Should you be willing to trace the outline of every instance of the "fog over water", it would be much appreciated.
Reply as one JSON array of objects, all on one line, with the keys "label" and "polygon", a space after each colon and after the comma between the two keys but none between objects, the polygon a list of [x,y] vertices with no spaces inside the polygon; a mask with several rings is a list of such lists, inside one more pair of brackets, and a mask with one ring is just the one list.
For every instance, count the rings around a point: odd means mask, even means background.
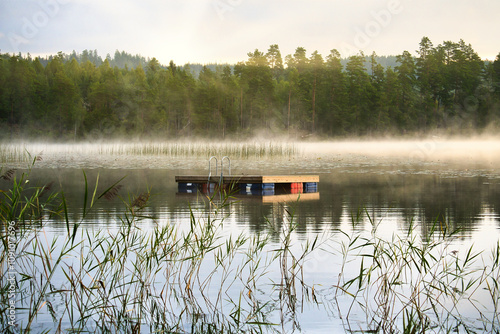
[{"label": "fog over water", "polygon": [[[311,159],[326,159],[321,164],[328,168],[339,167],[350,164],[372,164],[415,165],[422,164],[427,166],[432,165],[444,167],[456,166],[500,169],[500,137],[455,138],[447,139],[438,136],[425,139],[416,139],[348,140],[326,141],[289,142],[284,140],[268,141],[261,139],[250,140],[249,143],[263,143],[288,145],[298,152],[291,157],[270,156],[266,157],[252,157],[252,164],[237,157],[231,156],[233,165],[242,173],[248,173],[248,169],[267,168],[271,161],[275,161],[276,167],[300,164],[306,173],[311,164]],[[196,156],[187,154],[181,157],[169,156],[159,153],[141,152],[137,150],[131,155],[126,148],[135,145],[160,145],[160,142],[150,142],[136,143],[111,141],[112,142],[55,144],[51,143],[22,143],[6,145],[17,148],[17,157],[24,155],[25,151],[44,157],[36,167],[60,168],[71,167],[86,168],[173,168],[201,169],[206,168],[209,153]],[[4,158],[4,165],[16,165],[15,159]],[[196,145],[207,142],[197,141],[188,144],[184,141],[178,141],[179,145]]]},{"label": "fog over water", "polygon": [[401,162],[428,162],[433,161],[475,163],[492,163],[500,161],[500,139],[496,138],[462,139],[442,139],[438,137],[434,137],[426,140],[384,140],[362,141],[350,141],[320,142],[312,144],[304,144],[304,150],[310,154],[323,155],[334,155],[350,157],[363,157],[375,159],[391,159],[396,158],[401,160]]}]

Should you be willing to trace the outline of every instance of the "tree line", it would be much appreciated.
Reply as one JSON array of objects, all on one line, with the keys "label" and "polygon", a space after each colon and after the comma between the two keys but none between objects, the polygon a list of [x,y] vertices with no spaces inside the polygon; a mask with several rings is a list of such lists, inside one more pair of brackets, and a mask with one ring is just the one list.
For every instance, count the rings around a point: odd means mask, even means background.
[{"label": "tree line", "polygon": [[27,138],[78,139],[122,137],[155,138],[172,138],[182,136],[197,136],[217,138],[249,136],[256,133],[276,133],[299,137],[315,136],[324,137],[418,133],[428,133],[438,129],[454,133],[475,132],[500,125],[500,53],[494,61],[483,61],[468,43],[447,41],[436,46],[425,36],[414,55],[408,51],[396,56],[394,66],[382,65],[379,57],[374,53],[368,56],[361,52],[345,59],[334,48],[325,58],[315,50],[309,56],[304,48],[298,47],[293,54],[282,57],[278,45],[271,45],[266,53],[256,49],[248,54],[248,59],[233,65],[199,66],[196,74],[189,65],[178,66],[172,62],[164,67],[156,58],[148,59],[116,52],[113,59],[108,55],[103,61],[95,51],[67,55],[62,53],[44,59],[18,55],[0,54],[0,127],[4,138]]}]

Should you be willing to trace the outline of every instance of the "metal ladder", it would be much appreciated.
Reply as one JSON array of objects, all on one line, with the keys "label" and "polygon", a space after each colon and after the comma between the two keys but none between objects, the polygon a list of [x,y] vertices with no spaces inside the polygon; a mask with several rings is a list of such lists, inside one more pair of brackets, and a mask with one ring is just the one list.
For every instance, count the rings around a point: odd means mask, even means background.
[{"label": "metal ladder", "polygon": [[[209,190],[211,177],[212,175],[211,162],[214,158],[215,160],[215,175],[219,174],[218,173],[218,160],[216,156],[211,156],[208,161],[208,168],[209,172],[208,173],[207,187]],[[231,176],[231,161],[229,157],[228,156],[224,156],[221,160],[221,169],[219,181],[219,190],[223,182],[224,164],[224,160],[228,160],[228,175]]]}]

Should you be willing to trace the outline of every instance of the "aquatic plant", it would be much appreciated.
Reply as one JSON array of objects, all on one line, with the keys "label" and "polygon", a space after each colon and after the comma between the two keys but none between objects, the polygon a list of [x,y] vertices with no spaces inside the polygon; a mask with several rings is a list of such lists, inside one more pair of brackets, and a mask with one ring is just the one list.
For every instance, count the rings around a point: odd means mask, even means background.
[{"label": "aquatic plant", "polygon": [[[337,303],[340,316],[345,320],[345,327],[349,332],[359,328],[359,319],[351,320],[358,311],[365,315],[363,332],[401,333],[435,333],[460,331],[473,332],[481,331],[498,332],[500,326],[498,305],[500,270],[500,242],[493,251],[489,260],[483,260],[481,252],[476,252],[472,246],[466,250],[462,257],[456,249],[454,242],[458,234],[458,230],[452,230],[442,221],[436,220],[427,235],[421,235],[415,231],[415,224],[411,224],[406,234],[395,234],[389,239],[380,237],[377,232],[377,224],[370,219],[372,230],[369,235],[339,231],[344,239],[340,242],[343,264],[355,262],[360,269],[350,277],[342,268],[337,284],[332,287],[331,291],[338,298],[350,297],[351,303]],[[357,225],[359,213],[352,223]]]},{"label": "aquatic plant", "polygon": [[26,161],[26,151],[33,152],[39,152],[45,156],[72,154],[110,156],[151,156],[171,158],[175,157],[206,158],[213,156],[229,156],[236,159],[248,159],[285,158],[294,156],[300,152],[299,148],[294,143],[274,141],[216,142],[205,141],[179,142],[168,141],[166,142],[133,142],[129,143],[123,142],[69,143],[65,144],[47,143],[0,143],[0,158],[2,163],[9,162]]},{"label": "aquatic plant", "polygon": [[[127,211],[119,218],[121,226],[116,230],[92,230],[81,228],[81,224],[99,200],[119,196],[119,181],[102,188],[98,177],[92,186],[83,172],[85,183],[82,218],[78,221],[70,221],[64,194],[53,193],[50,198],[61,200],[55,211],[42,204],[41,210],[60,215],[66,225],[66,235],[47,239],[45,220],[39,219],[40,213],[26,215],[23,209],[3,220],[2,276],[1,307],[2,328],[3,332],[59,331],[63,328],[72,332],[98,331],[103,332],[206,332],[225,332],[260,331],[265,327],[276,327],[269,317],[285,297],[282,293],[269,298],[259,292],[263,285],[269,284],[267,275],[275,257],[262,255],[269,242],[268,238],[260,235],[249,237],[244,235],[226,236],[221,231],[224,220],[224,208],[229,205],[230,193],[223,193],[221,202],[207,196],[210,211],[199,213],[191,212],[189,230],[181,232],[175,224],[159,225],[145,213],[150,194],[149,190],[139,195],[122,199]],[[25,180],[29,178],[28,170],[20,179],[12,178],[12,188],[21,193],[28,192]],[[14,225],[15,244],[12,250],[7,241],[11,225]],[[15,301],[14,320],[9,322],[9,303]],[[37,197],[25,197],[28,208],[41,200]],[[141,226],[146,219],[155,225],[151,230],[144,231]],[[6,212],[12,203],[1,200]],[[43,192],[44,186],[37,188],[37,193]],[[10,252],[14,258],[9,264]],[[53,323],[46,323],[49,316]],[[16,292],[9,297],[11,290]]]}]

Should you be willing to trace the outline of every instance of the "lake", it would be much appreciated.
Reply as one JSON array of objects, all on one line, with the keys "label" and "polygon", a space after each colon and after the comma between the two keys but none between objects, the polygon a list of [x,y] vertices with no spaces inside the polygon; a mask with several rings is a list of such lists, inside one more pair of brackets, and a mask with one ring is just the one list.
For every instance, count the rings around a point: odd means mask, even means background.
[{"label": "lake", "polygon": [[[378,242],[388,250],[411,230],[417,240],[424,240],[434,230],[458,231],[451,239],[438,246],[429,256],[467,258],[470,247],[475,251],[483,251],[468,270],[487,280],[496,278],[480,272],[492,263],[490,253],[500,239],[500,141],[495,139],[449,140],[431,138],[425,140],[294,143],[294,153],[286,155],[231,159],[231,174],[236,175],[280,175],[311,174],[320,176],[317,196],[287,202],[267,196],[239,195],[229,199],[227,206],[218,211],[218,217],[224,217],[220,232],[224,241],[239,235],[250,237],[271,236],[265,252],[282,247],[283,242],[288,242],[289,249],[297,256],[315,239],[318,243],[300,265],[300,282],[305,282],[306,287],[293,286],[299,292],[289,293],[298,299],[294,307],[275,296],[272,303],[264,303],[266,295],[273,295],[271,282],[284,281],[279,263],[270,264],[267,270],[258,299],[268,308],[266,322],[275,324],[264,331],[313,333],[339,331],[352,332],[382,329],[376,320],[382,313],[386,318],[393,315],[400,325],[406,313],[392,315],[383,304],[400,305],[405,289],[393,295],[394,300],[379,301],[382,295],[377,289],[348,290],[354,283],[342,287],[347,292],[339,295],[338,287],[366,270],[375,242],[370,243],[367,248],[355,248],[356,234],[368,241],[376,233]],[[139,227],[145,234],[156,226],[174,225],[181,231],[188,232],[192,227],[192,216],[206,223],[213,219],[207,216],[219,199],[215,194],[212,203],[205,195],[180,193],[174,180],[176,175],[208,175],[207,157],[179,157],[145,153],[126,154],[102,152],[76,145],[25,144],[32,154],[43,153],[29,176],[32,184],[51,184],[64,191],[70,221],[82,223],[79,227],[82,231],[118,233],[124,221],[117,218],[128,212],[122,201],[131,196],[150,192],[149,204],[141,213],[149,218],[139,221]],[[470,329],[499,328],[498,317],[489,305],[496,297],[480,291],[474,294],[473,302],[466,304],[470,291],[456,297],[456,305],[447,300],[432,306],[422,304],[413,310],[434,309],[429,322],[436,323],[445,318],[448,327],[459,328],[462,321]],[[101,199],[84,217],[85,178],[84,170],[91,190],[97,179],[99,192],[121,179],[117,195],[109,200]],[[64,239],[68,229],[63,219],[53,217],[44,224],[44,233],[48,240],[56,236]],[[41,312],[33,328],[35,332],[58,327],[49,311]],[[408,281],[435,281],[440,263],[424,274],[409,271],[405,274]],[[241,297],[241,284],[227,284],[227,299]],[[19,174],[27,164],[11,158],[4,162],[4,169],[17,168]],[[64,313],[64,298],[54,295],[53,306],[57,313]],[[188,332],[208,330],[187,321],[179,327]],[[201,266],[201,276],[211,275],[212,258]],[[215,282],[207,294],[217,298],[219,291]],[[233,320],[227,305],[220,305],[221,313]],[[53,280],[63,286],[66,278],[60,273]],[[275,229],[289,234],[289,239],[283,240]],[[351,240],[352,248],[347,257],[342,256]],[[292,219],[296,225],[288,232],[287,223]],[[152,328],[142,323],[141,330],[148,333]],[[443,315],[450,310],[456,312],[450,319]],[[440,331],[441,325],[432,324],[428,328]],[[454,278],[448,277],[443,279],[455,284]],[[19,319],[26,318],[22,311],[18,312]],[[393,252],[393,260],[403,253]],[[76,240],[84,240],[85,234],[80,234]],[[221,279],[219,270],[213,281]],[[202,313],[208,313],[208,309],[201,307]],[[203,300],[203,293],[194,296]],[[378,287],[382,281],[373,279]]]}]

